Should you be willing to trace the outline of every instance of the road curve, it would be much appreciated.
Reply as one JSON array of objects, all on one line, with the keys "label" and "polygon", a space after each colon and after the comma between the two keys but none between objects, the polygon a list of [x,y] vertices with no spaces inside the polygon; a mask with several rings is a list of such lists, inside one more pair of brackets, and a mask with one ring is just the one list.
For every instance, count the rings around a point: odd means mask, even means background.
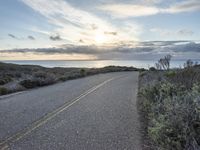
[{"label": "road curve", "polygon": [[97,75],[70,81],[42,88],[32,90],[15,95],[1,98],[0,103],[0,116],[1,120],[0,125],[0,149],[27,150],[63,149],[78,150],[105,150],[125,150],[141,150],[140,141],[139,124],[136,104],[136,100],[138,81],[138,72],[122,72],[120,73],[110,73]]}]

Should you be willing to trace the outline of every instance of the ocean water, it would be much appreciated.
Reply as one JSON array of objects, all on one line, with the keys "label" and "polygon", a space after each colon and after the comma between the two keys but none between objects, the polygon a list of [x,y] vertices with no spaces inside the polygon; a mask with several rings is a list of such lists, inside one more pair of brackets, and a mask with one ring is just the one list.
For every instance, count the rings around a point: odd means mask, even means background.
[{"label": "ocean water", "polygon": [[[58,60],[12,60],[14,61],[10,60],[8,61],[4,61],[2,62],[10,63],[26,65],[39,65],[45,67],[53,68],[54,67],[78,67],[83,68],[81,67],[94,68],[98,68],[112,65],[117,66],[131,66],[140,68],[144,68],[148,69],[150,67],[155,66],[156,60],[105,60],[79,61]],[[185,60],[172,60],[171,63],[171,68],[183,67],[183,64],[187,61]],[[200,60],[194,60],[196,61],[200,64]]]}]

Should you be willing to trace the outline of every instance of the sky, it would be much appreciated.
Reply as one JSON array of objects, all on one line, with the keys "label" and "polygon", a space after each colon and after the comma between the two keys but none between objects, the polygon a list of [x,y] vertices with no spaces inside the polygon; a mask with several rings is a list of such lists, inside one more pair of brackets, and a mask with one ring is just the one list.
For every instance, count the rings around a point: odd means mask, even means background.
[{"label": "sky", "polygon": [[198,0],[94,0],[5,0],[0,0],[0,60],[87,60],[112,59],[116,60],[157,59],[165,55],[170,54],[176,59],[200,59],[200,1]]}]

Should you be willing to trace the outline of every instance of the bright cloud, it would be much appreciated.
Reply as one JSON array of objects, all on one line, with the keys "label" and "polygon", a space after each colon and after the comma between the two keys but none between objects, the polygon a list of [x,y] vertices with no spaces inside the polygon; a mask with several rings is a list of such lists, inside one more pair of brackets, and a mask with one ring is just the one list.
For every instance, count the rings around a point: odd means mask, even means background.
[{"label": "bright cloud", "polygon": [[[130,26],[126,26],[126,21],[121,28],[112,24],[98,17],[91,13],[76,8],[72,6],[67,2],[63,0],[50,1],[46,0],[22,0],[24,3],[47,18],[50,24],[52,24],[56,26],[55,28],[52,32],[59,34],[62,39],[66,40],[70,43],[73,44],[77,44],[77,43],[86,45],[97,44],[109,43],[113,41],[130,40],[138,40],[137,35],[137,30],[140,31],[138,25],[132,23],[132,26],[134,26],[134,28],[130,28]],[[108,35],[109,32],[118,33],[115,35]],[[47,33],[46,31],[42,31],[38,30],[41,32]],[[131,32],[127,32],[127,27],[128,29]],[[131,31],[134,29],[136,31]]]},{"label": "bright cloud", "polygon": [[104,5],[98,8],[105,11],[107,11],[113,15],[114,17],[119,18],[133,17],[144,16],[157,14],[159,11],[159,9],[155,7],[146,6],[138,5],[122,4],[110,4],[112,5],[107,4],[109,5]]},{"label": "bright cloud", "polygon": [[97,8],[99,9],[107,12],[111,15],[116,18],[122,18],[137,17],[144,16],[155,15],[161,13],[178,13],[187,12],[200,11],[200,2],[199,0],[195,0],[185,1],[173,4],[171,6],[164,8],[157,5],[154,5],[160,1],[155,1],[147,0],[146,6],[145,3],[139,4],[121,3],[113,4],[109,4],[103,5]]}]

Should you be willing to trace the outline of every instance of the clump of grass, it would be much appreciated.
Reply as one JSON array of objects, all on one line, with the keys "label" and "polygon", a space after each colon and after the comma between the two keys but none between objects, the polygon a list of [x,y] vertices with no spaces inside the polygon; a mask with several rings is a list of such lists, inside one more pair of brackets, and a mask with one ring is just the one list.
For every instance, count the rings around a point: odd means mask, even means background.
[{"label": "clump of grass", "polygon": [[175,77],[176,75],[176,71],[172,70],[168,71],[165,73],[165,75],[166,77],[171,78]]}]

